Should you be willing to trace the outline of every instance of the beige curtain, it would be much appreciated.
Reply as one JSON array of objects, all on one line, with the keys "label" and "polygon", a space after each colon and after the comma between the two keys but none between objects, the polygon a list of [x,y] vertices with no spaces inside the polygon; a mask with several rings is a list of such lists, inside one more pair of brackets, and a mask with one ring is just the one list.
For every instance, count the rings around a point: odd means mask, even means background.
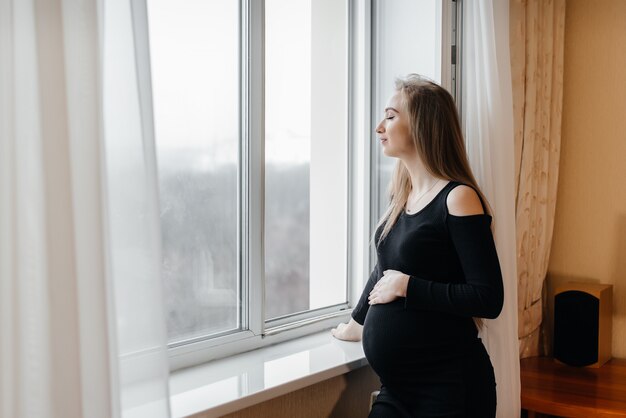
[{"label": "beige curtain", "polygon": [[558,179],[561,133],[565,0],[510,0],[510,39],[515,137],[517,258],[518,266],[518,329],[520,358],[548,354],[548,337],[542,334],[541,322],[545,309],[544,299],[546,294],[545,281],[552,239]]}]

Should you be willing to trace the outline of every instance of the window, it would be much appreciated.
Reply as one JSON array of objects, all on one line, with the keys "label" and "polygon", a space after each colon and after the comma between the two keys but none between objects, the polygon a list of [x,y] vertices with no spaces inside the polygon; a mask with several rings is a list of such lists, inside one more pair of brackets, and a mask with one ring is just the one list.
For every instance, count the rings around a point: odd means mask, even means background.
[{"label": "window", "polygon": [[[418,71],[438,81],[446,62],[442,55],[442,29],[452,1],[438,2],[335,0],[147,0],[147,5],[162,228],[163,268],[169,343],[174,369],[325,329],[349,319],[350,308],[356,304],[375,259],[368,257],[370,229],[382,212],[380,207],[371,207],[365,202],[382,202],[385,196],[379,191],[388,165],[377,151],[374,128],[393,85],[393,76]],[[383,169],[381,178],[369,175]]]},{"label": "window", "polygon": [[338,0],[265,0],[265,292],[265,320],[271,320],[310,310],[345,304],[347,300],[347,123],[348,119],[347,106],[347,2]]},{"label": "window", "polygon": [[[270,329],[334,313],[347,314],[348,301],[347,286],[348,244],[347,221],[348,199],[348,1],[324,0],[268,0],[262,3],[226,0],[173,2],[164,0],[147,0],[163,245],[163,276],[166,298],[168,334],[171,347],[191,345],[230,336],[232,340],[264,335]],[[263,173],[265,183],[255,183]],[[262,123],[253,115],[264,115]]]},{"label": "window", "polygon": [[158,165],[162,231],[163,271],[169,339],[173,344],[241,329],[241,296],[238,273],[238,170],[240,77],[239,72],[239,5],[231,0],[183,0],[179,1],[149,0],[148,5],[153,99]]}]

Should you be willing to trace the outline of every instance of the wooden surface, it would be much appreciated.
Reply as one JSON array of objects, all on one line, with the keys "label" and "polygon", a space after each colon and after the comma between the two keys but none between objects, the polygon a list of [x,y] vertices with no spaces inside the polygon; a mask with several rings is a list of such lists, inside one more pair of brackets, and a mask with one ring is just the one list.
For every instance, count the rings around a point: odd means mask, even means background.
[{"label": "wooden surface", "polygon": [[563,365],[548,357],[528,357],[520,360],[521,390],[521,401],[522,409],[564,417],[582,418],[601,417],[626,417],[626,359],[612,359],[599,368],[585,368]]}]

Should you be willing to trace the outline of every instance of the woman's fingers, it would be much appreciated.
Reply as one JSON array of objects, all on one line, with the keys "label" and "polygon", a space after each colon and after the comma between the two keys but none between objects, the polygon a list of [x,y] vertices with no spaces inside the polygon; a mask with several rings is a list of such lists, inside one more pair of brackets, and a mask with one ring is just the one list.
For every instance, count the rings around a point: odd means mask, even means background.
[{"label": "woman's fingers", "polygon": [[369,304],[372,304],[374,300],[378,295],[379,294],[379,290],[374,287],[374,288],[370,293],[368,297],[368,300]]},{"label": "woman's fingers", "polygon": [[[396,284],[397,274],[395,273],[389,273],[389,275],[383,277],[377,282],[368,296],[368,302],[370,305],[375,304],[387,303],[391,302],[397,298]],[[386,274],[392,270],[386,270],[385,273]]]},{"label": "woman's fingers", "polygon": [[376,300],[379,295],[379,293],[377,290],[373,290],[368,297],[368,301],[370,305],[371,304],[376,303]]},{"label": "woman's fingers", "polygon": [[368,298],[368,301],[370,305],[380,303],[387,303],[393,301],[395,298],[392,293],[391,293],[386,289],[381,289],[380,291],[372,292]]},{"label": "woman's fingers", "polygon": [[354,329],[350,330],[349,324],[343,323],[339,323],[336,328],[331,329],[331,332],[334,337],[341,340],[352,341],[358,341],[359,339],[358,333]]}]

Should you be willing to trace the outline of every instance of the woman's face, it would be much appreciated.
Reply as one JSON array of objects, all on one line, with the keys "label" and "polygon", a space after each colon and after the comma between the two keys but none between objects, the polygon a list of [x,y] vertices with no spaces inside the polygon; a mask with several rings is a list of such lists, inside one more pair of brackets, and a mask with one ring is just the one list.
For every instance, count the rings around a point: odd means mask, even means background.
[{"label": "woman's face", "polygon": [[381,143],[385,155],[399,158],[403,156],[410,156],[415,153],[415,148],[410,135],[408,114],[402,103],[401,91],[397,91],[389,100],[385,109],[383,118],[376,128],[378,134],[378,138]]}]

